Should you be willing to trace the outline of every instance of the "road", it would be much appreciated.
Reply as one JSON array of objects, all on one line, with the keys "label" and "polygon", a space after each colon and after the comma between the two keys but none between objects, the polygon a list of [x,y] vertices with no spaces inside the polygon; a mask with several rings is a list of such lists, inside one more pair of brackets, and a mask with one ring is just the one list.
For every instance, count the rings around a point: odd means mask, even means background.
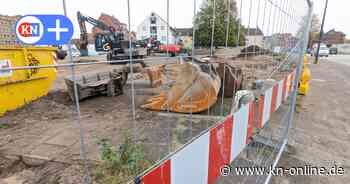
[{"label": "road", "polygon": [[[345,171],[345,176],[317,176],[305,177],[301,180],[297,181],[292,177],[288,178],[290,183],[348,183],[350,180],[350,100],[350,93],[350,56],[344,56],[338,55],[321,59],[318,65],[311,64],[310,67],[312,74],[312,79],[310,83],[310,91],[307,96],[299,97],[300,108],[296,114],[294,123],[290,137],[290,144],[295,148],[296,152],[291,158],[286,157],[280,161],[282,165],[295,166],[295,162],[286,164],[285,160],[292,160],[301,161],[302,165],[306,163],[315,166],[323,166],[327,168],[335,165],[343,167]],[[276,178],[275,183],[282,183]]]},{"label": "road", "polygon": [[336,63],[350,66],[350,55],[331,55],[333,56],[328,56],[330,57],[326,59],[322,59],[321,61],[325,61],[332,62]]}]

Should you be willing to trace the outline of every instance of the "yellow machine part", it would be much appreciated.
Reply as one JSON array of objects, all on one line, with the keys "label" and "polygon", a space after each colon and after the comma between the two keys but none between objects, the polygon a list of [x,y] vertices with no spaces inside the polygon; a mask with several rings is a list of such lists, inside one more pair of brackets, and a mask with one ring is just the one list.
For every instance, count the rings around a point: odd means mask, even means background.
[{"label": "yellow machine part", "polygon": [[[170,89],[164,90],[157,96],[155,96],[147,100],[147,102],[141,107],[146,109],[155,110],[168,110],[173,112],[188,113],[192,112],[196,113],[204,111],[216,103],[218,94],[220,89],[221,81],[219,76],[213,68],[211,76],[208,72],[204,72],[199,65],[195,64],[187,63],[182,64],[178,64],[168,65],[159,69],[164,70],[166,77],[172,82]],[[158,76],[157,71],[153,71]]]},{"label": "yellow machine part", "polygon": [[299,86],[299,94],[303,95],[307,95],[309,88],[309,83],[300,83]]},{"label": "yellow machine part", "polygon": [[306,56],[304,56],[304,63],[302,72],[301,77],[299,83],[299,94],[306,95],[307,95],[309,88],[309,82],[311,78],[311,72],[308,66],[308,57]]},{"label": "yellow machine part", "polygon": [[304,55],[304,65],[309,64],[309,59],[307,55]]},{"label": "yellow machine part", "polygon": [[[0,117],[7,111],[16,109],[26,104],[47,94],[54,81],[56,78],[56,68],[42,68],[41,69],[13,70],[0,71]],[[0,68],[27,66],[35,66],[55,64],[55,49],[50,47],[8,47],[2,46],[0,49]]]}]

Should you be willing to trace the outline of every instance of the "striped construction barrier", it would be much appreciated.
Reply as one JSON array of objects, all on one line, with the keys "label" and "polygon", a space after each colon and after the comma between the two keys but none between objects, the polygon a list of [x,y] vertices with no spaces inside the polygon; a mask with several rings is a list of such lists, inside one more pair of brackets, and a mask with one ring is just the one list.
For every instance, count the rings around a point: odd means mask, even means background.
[{"label": "striped construction barrier", "polygon": [[270,118],[275,111],[281,106],[283,102],[285,102],[291,93],[293,84],[294,84],[295,74],[295,69],[293,72],[288,75],[282,80],[278,81],[272,88],[270,88],[263,93],[259,98],[258,103],[258,110],[259,108],[258,119],[257,128],[261,129],[262,128],[264,127],[266,123],[270,120]]},{"label": "striped construction barrier", "polygon": [[[220,169],[225,165],[232,163],[250,142],[253,135],[255,124],[255,117],[257,114],[257,123],[256,127],[260,129],[264,127],[271,117],[271,116],[286,100],[292,91],[292,87],[295,75],[295,69],[293,72],[264,92],[258,99],[258,110],[256,107],[256,102],[254,101],[244,105],[236,112],[227,116],[224,120],[213,127],[207,130],[176,152],[169,156],[156,167],[148,171],[142,176],[135,179],[135,184],[214,184],[220,176]],[[255,113],[256,110],[259,112]]]}]

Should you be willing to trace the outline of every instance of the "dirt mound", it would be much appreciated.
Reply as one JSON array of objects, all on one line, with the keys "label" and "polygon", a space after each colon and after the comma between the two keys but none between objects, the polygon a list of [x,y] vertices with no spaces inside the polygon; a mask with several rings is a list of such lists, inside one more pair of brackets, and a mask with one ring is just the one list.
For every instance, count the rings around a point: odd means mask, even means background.
[{"label": "dirt mound", "polygon": [[70,165],[61,163],[53,162],[41,162],[40,161],[41,165],[31,164],[35,162],[26,162],[23,158],[19,157],[5,158],[7,157],[0,157],[0,183],[13,184],[83,184],[83,176],[80,165]]}]

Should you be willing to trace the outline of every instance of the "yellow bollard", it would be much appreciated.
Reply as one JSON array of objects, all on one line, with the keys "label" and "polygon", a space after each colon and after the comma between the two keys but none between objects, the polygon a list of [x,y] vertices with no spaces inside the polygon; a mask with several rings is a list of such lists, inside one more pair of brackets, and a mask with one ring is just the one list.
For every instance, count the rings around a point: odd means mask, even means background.
[{"label": "yellow bollard", "polygon": [[[26,104],[47,94],[54,81],[56,78],[56,68],[42,68],[41,69],[13,70],[0,71],[0,117],[7,111],[16,109]],[[0,46],[0,68],[16,67],[23,66],[35,66],[55,64],[55,49],[50,47],[10,47]]]},{"label": "yellow bollard", "polygon": [[304,59],[304,63],[302,72],[301,77],[299,83],[299,94],[303,95],[307,95],[309,88],[309,82],[311,78],[311,72],[308,66],[309,62],[308,63],[308,58],[305,54]]}]

